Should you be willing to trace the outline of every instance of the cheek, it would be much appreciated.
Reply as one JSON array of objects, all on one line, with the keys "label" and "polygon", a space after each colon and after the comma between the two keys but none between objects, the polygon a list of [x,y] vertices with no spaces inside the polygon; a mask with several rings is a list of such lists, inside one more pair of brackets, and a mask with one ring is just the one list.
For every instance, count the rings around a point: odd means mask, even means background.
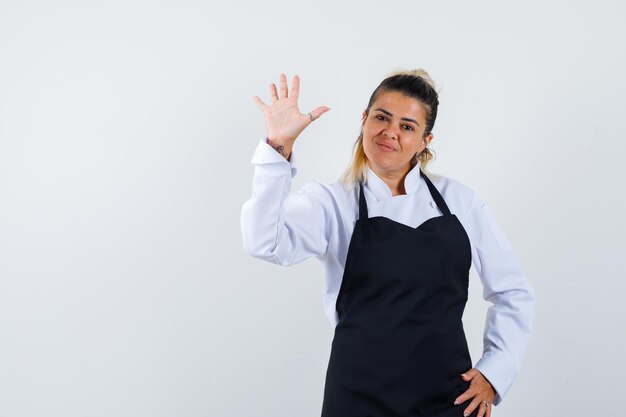
[{"label": "cheek", "polygon": [[368,140],[364,137],[363,143],[363,147],[366,152],[369,152],[372,148],[373,145],[372,144],[370,140]]},{"label": "cheek", "polygon": [[420,145],[420,141],[416,138],[418,137],[413,137],[410,139],[406,139],[408,140],[403,141],[401,145],[404,152],[410,153],[414,153],[419,151]]},{"label": "cheek", "polygon": [[370,143],[376,135],[376,133],[373,129],[366,127],[365,127],[363,131],[363,141],[366,142]]},{"label": "cheek", "polygon": [[363,126],[363,130],[368,132],[373,135],[378,134],[383,129],[385,125],[381,121],[375,120],[367,120]]}]

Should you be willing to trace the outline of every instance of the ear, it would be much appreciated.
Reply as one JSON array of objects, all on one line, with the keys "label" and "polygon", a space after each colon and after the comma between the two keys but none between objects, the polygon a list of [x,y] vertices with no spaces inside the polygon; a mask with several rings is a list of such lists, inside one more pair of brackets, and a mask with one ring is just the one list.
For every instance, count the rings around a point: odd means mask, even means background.
[{"label": "ear", "polygon": [[433,133],[432,132],[423,138],[425,144],[425,148],[426,146],[427,148],[434,137]]},{"label": "ear", "polygon": [[362,125],[363,125],[366,119],[367,115],[366,111],[364,110],[362,114]]}]

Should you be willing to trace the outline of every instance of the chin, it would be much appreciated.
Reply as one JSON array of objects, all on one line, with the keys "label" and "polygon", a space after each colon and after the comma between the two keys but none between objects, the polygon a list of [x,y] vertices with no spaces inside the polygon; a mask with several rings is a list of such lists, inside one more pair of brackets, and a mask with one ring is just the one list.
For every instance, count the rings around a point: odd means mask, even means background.
[{"label": "chin", "polygon": [[371,167],[375,167],[382,171],[394,171],[405,170],[403,169],[409,170],[413,168],[410,164],[410,160],[403,163],[397,161],[391,160],[388,158],[368,158],[368,162]]}]

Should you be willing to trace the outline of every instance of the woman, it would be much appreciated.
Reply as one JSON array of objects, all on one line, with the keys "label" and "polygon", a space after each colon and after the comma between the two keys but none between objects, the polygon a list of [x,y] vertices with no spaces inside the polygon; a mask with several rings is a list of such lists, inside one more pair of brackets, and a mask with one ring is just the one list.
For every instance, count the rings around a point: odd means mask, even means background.
[{"label": "woman", "polygon": [[[324,291],[325,311],[335,329],[325,383],[322,417],[413,416],[491,416],[491,405],[499,404],[515,378],[529,338],[534,311],[534,293],[507,239],[484,202],[469,187],[453,179],[424,173],[432,155],[429,149],[438,107],[438,96],[431,78],[422,70],[392,74],[375,89],[362,116],[361,132],[355,144],[352,162],[339,182],[329,185],[311,180],[297,193],[290,193],[292,177],[296,174],[293,145],[300,132],[330,108],[322,105],[306,115],[298,111],[299,77],[294,76],[290,93],[283,73],[280,78],[280,95],[270,83],[271,105],[253,97],[265,115],[267,137],[261,139],[251,160],[255,167],[251,198],[242,206],[241,223],[244,248],[248,254],[281,265],[292,265],[315,255],[327,270]],[[467,298],[469,270],[473,262],[483,285],[483,297],[494,304],[487,311],[483,355],[473,368],[461,320]]]}]

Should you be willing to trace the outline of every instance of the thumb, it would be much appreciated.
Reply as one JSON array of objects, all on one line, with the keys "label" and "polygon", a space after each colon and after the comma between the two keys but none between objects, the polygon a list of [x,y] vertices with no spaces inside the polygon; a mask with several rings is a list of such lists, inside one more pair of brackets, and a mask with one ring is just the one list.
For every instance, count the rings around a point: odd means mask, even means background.
[{"label": "thumb", "polygon": [[462,379],[466,381],[469,380],[473,379],[478,373],[478,370],[474,368],[471,368],[471,369],[461,374]]},{"label": "thumb", "polygon": [[313,117],[314,120],[318,118],[324,113],[330,110],[330,108],[326,106],[320,106],[310,112]]}]

